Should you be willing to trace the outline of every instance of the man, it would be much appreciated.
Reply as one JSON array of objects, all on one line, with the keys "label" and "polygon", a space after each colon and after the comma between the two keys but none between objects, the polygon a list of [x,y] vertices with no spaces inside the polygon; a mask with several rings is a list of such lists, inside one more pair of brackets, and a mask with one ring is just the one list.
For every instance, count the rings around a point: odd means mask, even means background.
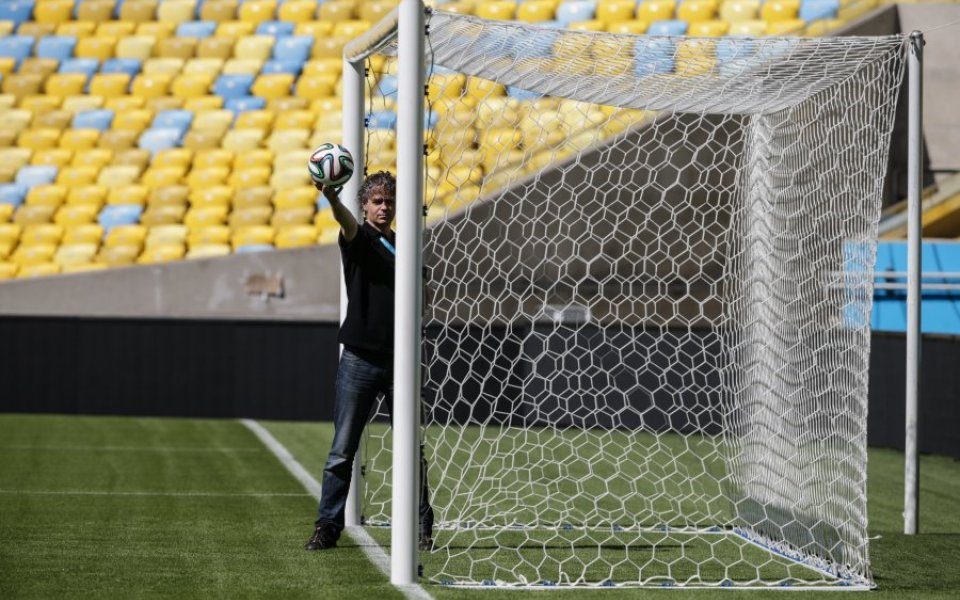
[{"label": "man", "polygon": [[[354,458],[360,443],[361,435],[379,393],[383,393],[392,412],[394,307],[395,234],[390,230],[395,214],[396,181],[392,174],[382,170],[367,177],[360,188],[359,195],[364,219],[362,223],[341,203],[335,190],[316,184],[328,199],[341,230],[338,238],[348,299],[347,315],[340,329],[338,340],[343,346],[337,375],[334,417],[335,435],[324,470],[321,499],[314,533],[304,548],[310,551],[334,548],[344,526],[344,514]],[[420,549],[432,549],[433,514],[428,495],[425,460],[421,457],[420,528]]]}]

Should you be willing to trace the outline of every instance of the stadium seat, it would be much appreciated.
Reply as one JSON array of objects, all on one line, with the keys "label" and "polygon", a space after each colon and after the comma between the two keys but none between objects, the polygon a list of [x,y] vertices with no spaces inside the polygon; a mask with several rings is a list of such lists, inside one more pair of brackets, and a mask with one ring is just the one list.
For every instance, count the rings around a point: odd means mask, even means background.
[{"label": "stadium seat", "polygon": [[97,209],[102,208],[106,197],[108,188],[98,184],[78,186],[71,187],[67,196],[67,204],[72,205],[90,205],[96,207]]},{"label": "stadium seat", "polygon": [[134,58],[114,58],[104,62],[101,70],[101,74],[124,74],[128,75],[132,78],[140,72],[141,66],[141,60]]},{"label": "stadium seat", "polygon": [[226,60],[232,57],[235,40],[230,38],[213,37],[201,39],[197,45],[196,54],[198,58],[217,58]]},{"label": "stadium seat", "polygon": [[34,265],[51,261],[56,251],[56,244],[46,243],[38,243],[36,244],[22,244],[17,247],[9,259],[13,263],[20,265],[21,268],[25,266]]},{"label": "stadium seat", "polygon": [[187,242],[190,247],[203,244],[219,244],[228,243],[230,239],[231,231],[229,227],[221,224],[215,224],[191,228],[188,233]]},{"label": "stadium seat", "polygon": [[50,166],[24,166],[18,172],[16,176],[15,182],[27,189],[31,188],[37,185],[48,184],[53,183],[57,175],[58,168]]},{"label": "stadium seat", "polygon": [[107,205],[145,205],[149,192],[149,188],[144,185],[135,184],[129,185],[117,186],[111,189],[107,197]]},{"label": "stadium seat", "polygon": [[108,21],[113,18],[116,6],[115,0],[82,0],[76,4],[76,19],[79,21],[87,21],[95,23],[100,23]]},{"label": "stadium seat", "polygon": [[734,36],[738,36],[759,37],[767,34],[767,25],[766,21],[755,19],[732,22],[728,34]]},{"label": "stadium seat", "polygon": [[696,22],[713,20],[716,16],[718,7],[717,0],[685,0],[677,6],[676,13],[677,19],[686,21],[691,25]]},{"label": "stadium seat", "polygon": [[268,186],[255,186],[236,191],[233,200],[233,206],[235,210],[256,206],[270,206],[274,194],[274,190]]},{"label": "stadium seat", "polygon": [[229,255],[231,252],[231,247],[226,244],[201,244],[190,248],[185,257],[187,259],[204,259],[215,258]]},{"label": "stadium seat", "polygon": [[113,37],[87,37],[78,39],[74,52],[75,57],[80,58],[85,58],[96,59],[100,61],[104,61],[113,57],[117,43],[117,38]]},{"label": "stadium seat", "polygon": [[184,258],[186,251],[185,247],[181,244],[164,244],[145,249],[137,259],[138,264],[152,264],[170,262],[180,260]]},{"label": "stadium seat", "polygon": [[196,11],[196,0],[162,0],[158,5],[156,11],[156,21],[171,23],[175,25],[190,21],[194,18]]},{"label": "stadium seat", "polygon": [[58,207],[64,202],[68,191],[66,186],[61,184],[42,184],[33,187],[29,190],[24,201],[28,205],[48,205]]},{"label": "stadium seat", "polygon": [[225,207],[229,207],[234,192],[233,187],[226,185],[212,185],[205,187],[198,187],[191,190],[190,199],[190,203],[191,207],[221,206]]},{"label": "stadium seat", "polygon": [[637,19],[652,23],[658,21],[672,19],[675,13],[677,3],[673,0],[645,0],[638,5],[636,15]]},{"label": "stadium seat", "polygon": [[292,225],[278,228],[274,242],[277,249],[283,249],[301,247],[314,245],[317,243],[318,233],[316,228],[312,225]]},{"label": "stadium seat", "polygon": [[185,225],[179,224],[172,224],[168,225],[161,225],[150,227],[145,242],[145,246],[149,247],[166,244],[185,244],[188,233],[188,229]]},{"label": "stadium seat", "polygon": [[235,57],[241,59],[255,59],[263,61],[270,59],[275,40],[272,36],[260,35],[252,35],[241,38],[237,42],[234,49]]},{"label": "stadium seat", "polygon": [[802,35],[806,27],[806,23],[802,20],[798,19],[787,19],[767,23],[767,27],[766,34],[772,36],[781,36]]},{"label": "stadium seat", "polygon": [[88,263],[92,261],[97,252],[99,245],[95,243],[77,243],[75,244],[66,244],[59,247],[55,253],[54,260],[61,268],[71,264]]},{"label": "stadium seat", "polygon": [[729,29],[730,25],[728,22],[720,20],[711,20],[707,21],[692,22],[688,30],[688,35],[696,37],[717,37],[724,36]]},{"label": "stadium seat", "polygon": [[72,57],[75,46],[77,42],[76,38],[72,36],[44,36],[38,40],[34,51],[34,55],[41,58],[50,58],[58,60],[64,60]]},{"label": "stadium seat", "polygon": [[138,142],[138,147],[147,150],[152,154],[164,149],[171,148],[178,146],[180,140],[183,135],[183,131],[178,128],[168,127],[170,128],[151,128],[144,131],[141,135]]},{"label": "stadium seat", "polygon": [[217,22],[210,20],[204,20],[202,21],[189,21],[179,24],[176,29],[176,36],[180,37],[205,38],[213,36],[217,26]]},{"label": "stadium seat", "polygon": [[231,228],[236,229],[245,227],[259,225],[267,225],[272,214],[273,210],[270,206],[261,205],[235,209],[230,213],[228,223]]},{"label": "stadium seat", "polygon": [[285,36],[289,36],[293,35],[295,27],[294,23],[279,21],[265,21],[258,24],[255,30],[255,34],[260,35],[268,35],[280,38]]},{"label": "stadium seat", "polygon": [[20,243],[24,245],[51,245],[55,246],[59,244],[64,234],[65,230],[63,226],[51,223],[43,223],[41,224],[34,224],[23,227],[20,236]]},{"label": "stadium seat", "polygon": [[167,110],[156,114],[151,125],[151,129],[174,129],[178,131],[181,136],[189,129],[194,115],[191,111],[181,110]]},{"label": "stadium seat", "polygon": [[[345,1],[336,0],[322,3],[318,6],[318,16],[321,21],[336,22],[353,19],[356,15],[356,6],[353,2]],[[490,4],[485,2],[484,4]]]},{"label": "stadium seat", "polygon": [[58,24],[70,20],[74,6],[74,0],[42,0],[36,4],[33,14],[33,20],[38,23],[43,23]]},{"label": "stadium seat", "polygon": [[184,224],[192,228],[198,228],[213,225],[221,225],[226,222],[227,214],[229,209],[225,206],[205,206],[203,207],[193,207],[188,210],[184,217]]},{"label": "stadium seat", "polygon": [[277,17],[279,20],[293,23],[297,23],[313,21],[317,12],[317,3],[311,0],[286,0],[285,2],[281,2],[278,8]]},{"label": "stadium seat", "polygon": [[206,21],[212,21],[217,22],[230,21],[236,19],[238,3],[237,0],[205,0],[201,6],[200,11],[200,18]]},{"label": "stadium seat", "polygon": [[132,265],[140,252],[140,247],[137,245],[124,245],[122,246],[105,246],[101,248],[97,255],[95,260],[99,263],[111,266]]},{"label": "stadium seat", "polygon": [[137,71],[139,72],[141,63],[152,57],[156,42],[155,37],[138,35],[123,38],[117,43],[116,50],[117,59],[121,59],[131,61],[136,59],[138,67]]},{"label": "stadium seat", "polygon": [[780,21],[796,20],[799,10],[800,0],[768,0],[762,4],[760,11],[760,15],[763,20],[770,24]]},{"label": "stadium seat", "polygon": [[144,225],[153,227],[153,226],[177,224],[182,223],[184,215],[187,209],[185,205],[170,205],[148,204],[147,209],[142,213],[140,222]]},{"label": "stadium seat", "polygon": [[155,50],[156,56],[160,58],[174,58],[186,60],[194,57],[198,42],[197,38],[181,37],[174,37],[158,41]]},{"label": "stadium seat", "polygon": [[840,7],[840,0],[801,0],[801,3],[798,15],[802,21],[809,22],[826,19],[835,19]]},{"label": "stadium seat", "polygon": [[688,27],[688,22],[680,20],[660,20],[652,23],[648,29],[647,34],[655,36],[681,36],[685,34]]},{"label": "stadium seat", "polygon": [[109,21],[98,24],[94,35],[98,37],[112,37],[119,40],[123,38],[134,34],[136,28],[136,24],[130,22],[116,21]]},{"label": "stadium seat", "polygon": [[8,0],[0,3],[0,21],[10,21],[17,25],[30,20],[33,13],[35,4],[34,0],[18,0],[12,1]]},{"label": "stadium seat", "polygon": [[97,206],[89,204],[78,204],[74,205],[65,205],[60,207],[54,217],[54,223],[67,227],[93,223],[96,219],[99,210]]},{"label": "stadium seat", "polygon": [[760,4],[760,0],[726,0],[720,5],[719,14],[720,19],[732,23],[753,20],[757,19],[759,12]]},{"label": "stadium seat", "polygon": [[70,244],[93,243],[99,245],[104,233],[103,227],[94,223],[89,223],[67,227],[62,240],[62,244]]},{"label": "stadium seat", "polygon": [[253,35],[255,28],[253,23],[237,21],[225,21],[218,24],[215,35],[219,37],[234,38],[241,38],[247,36]]},{"label": "stadium seat", "polygon": [[130,225],[138,223],[142,211],[142,207],[138,205],[108,205],[100,211],[98,222],[104,227],[105,231],[109,232],[115,227],[123,225]]},{"label": "stadium seat", "polygon": [[23,60],[31,55],[32,50],[34,43],[34,39],[28,36],[14,35],[0,38],[0,56],[13,58],[17,68]]},{"label": "stadium seat", "polygon": [[44,277],[61,273],[58,265],[52,262],[40,262],[27,265],[21,265],[17,273],[17,278]]},{"label": "stadium seat", "polygon": [[224,107],[236,113],[242,113],[248,111],[263,109],[266,105],[266,100],[257,96],[244,96],[242,97],[230,98],[225,103]]}]

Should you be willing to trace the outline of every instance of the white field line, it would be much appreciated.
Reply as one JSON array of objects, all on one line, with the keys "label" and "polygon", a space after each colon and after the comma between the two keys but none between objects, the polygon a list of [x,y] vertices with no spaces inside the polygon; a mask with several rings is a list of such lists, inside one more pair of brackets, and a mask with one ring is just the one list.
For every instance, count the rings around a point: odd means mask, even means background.
[{"label": "white field line", "polygon": [[[321,485],[290,453],[272,434],[256,421],[248,419],[241,419],[241,423],[253,432],[281,462],[287,469],[309,492],[318,502],[321,495]],[[349,527],[344,530],[364,552],[368,558],[390,580],[390,558],[373,538],[361,527]],[[395,586],[408,598],[412,600],[432,600],[432,596],[419,584]]]},{"label": "white field line", "polygon": [[79,490],[32,490],[0,489],[0,494],[13,495],[40,495],[91,496],[143,496],[152,497],[156,496],[163,497],[299,497],[310,496],[306,493],[248,492],[212,492],[192,491],[176,492],[142,491],[101,491]]},{"label": "white field line", "polygon": [[201,453],[220,452],[260,452],[260,448],[240,447],[197,447],[175,446],[95,446],[91,445],[77,446],[55,446],[33,445],[6,445],[0,447],[0,452],[5,451],[99,451],[146,452],[197,452]]}]

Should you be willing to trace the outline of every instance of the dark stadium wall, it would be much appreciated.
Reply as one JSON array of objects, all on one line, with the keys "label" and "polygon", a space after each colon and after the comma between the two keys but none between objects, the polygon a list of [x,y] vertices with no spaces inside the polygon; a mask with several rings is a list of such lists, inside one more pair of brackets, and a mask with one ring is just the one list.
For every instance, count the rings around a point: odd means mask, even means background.
[{"label": "dark stadium wall", "polygon": [[[330,421],[332,416],[338,350],[335,323],[259,321],[58,318],[54,317],[0,317],[0,412],[128,415]],[[920,450],[960,458],[960,379],[960,337],[925,336],[923,350]],[[870,370],[869,444],[901,449],[903,440],[904,340],[902,334],[873,334]],[[713,432],[719,428],[718,398],[709,397],[680,399],[686,410],[669,412],[677,398],[650,396],[648,404],[621,411],[618,418],[595,417],[589,405],[565,418],[571,425],[636,427],[641,424],[656,429],[687,429],[698,426]],[[471,360],[489,361],[491,377],[482,383],[461,385],[457,391],[479,398],[468,410],[463,402],[450,420],[487,419],[532,373],[545,367],[509,360],[510,353],[521,354],[520,345],[507,342],[500,347],[496,358],[481,352]],[[527,425],[544,420],[556,406],[532,406],[525,416]],[[525,387],[524,393],[535,398],[542,381]],[[651,347],[649,357],[681,354]],[[455,382],[458,365],[453,363],[449,380]],[[707,378],[711,369],[708,364],[702,371]],[[425,393],[450,393],[427,389]]]}]

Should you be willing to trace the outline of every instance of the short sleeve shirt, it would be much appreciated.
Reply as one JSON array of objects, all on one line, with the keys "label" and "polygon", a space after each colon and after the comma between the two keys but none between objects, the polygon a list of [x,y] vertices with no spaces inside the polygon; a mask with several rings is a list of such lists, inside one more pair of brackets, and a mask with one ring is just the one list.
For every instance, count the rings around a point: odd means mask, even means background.
[{"label": "short sleeve shirt", "polygon": [[348,305],[346,317],[340,328],[338,341],[346,346],[379,353],[392,353],[394,328],[395,234],[391,231],[387,237],[365,220],[358,228],[356,236],[348,243],[340,233],[338,241],[340,247]]}]

